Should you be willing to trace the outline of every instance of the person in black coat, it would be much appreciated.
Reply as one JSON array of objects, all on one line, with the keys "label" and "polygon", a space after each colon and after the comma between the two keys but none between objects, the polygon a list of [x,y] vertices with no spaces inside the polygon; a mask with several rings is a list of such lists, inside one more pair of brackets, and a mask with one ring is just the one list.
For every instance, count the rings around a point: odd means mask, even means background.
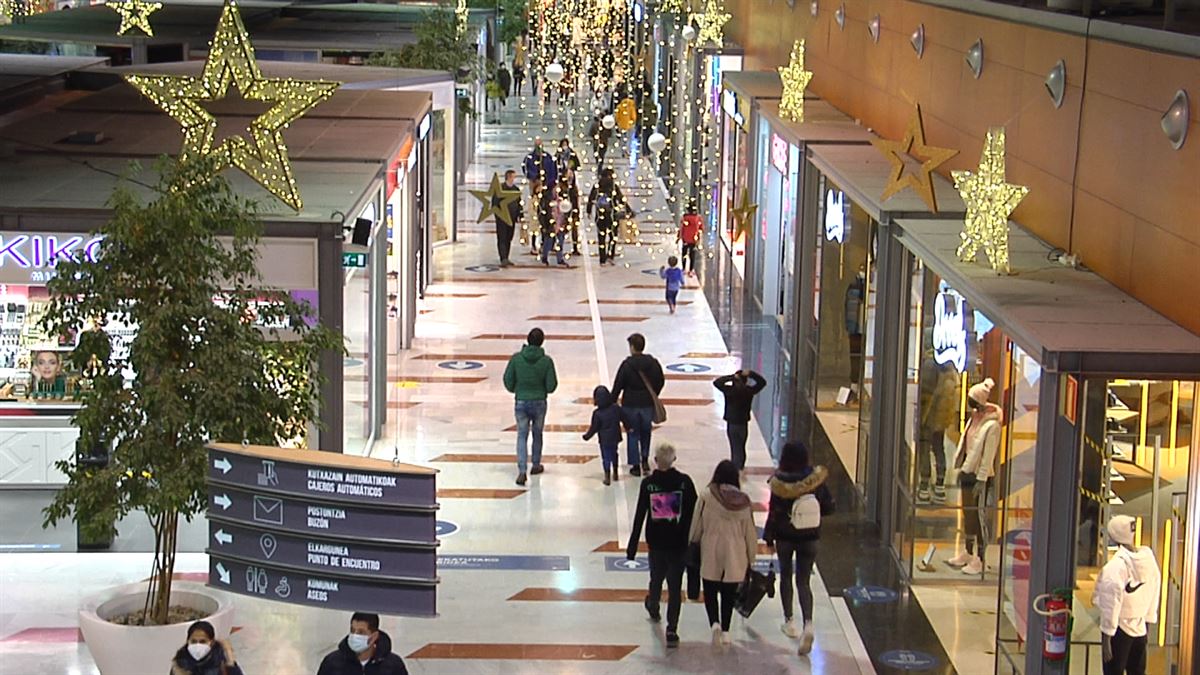
[{"label": "person in black coat", "polygon": [[613,396],[620,399],[628,420],[628,441],[627,452],[631,475],[640,476],[650,471],[649,458],[652,429],[655,411],[655,399],[665,386],[665,379],[661,364],[654,357],[644,353],[646,339],[639,333],[633,333],[627,339],[631,354],[619,365],[612,390]]},{"label": "person in black coat", "polygon": [[[522,203],[520,189],[516,182],[516,170],[509,169],[505,173],[503,184],[503,190],[516,195],[516,199],[510,199],[506,207],[511,224],[505,222],[497,215],[495,220],[497,239],[497,248],[501,267],[507,267],[515,265],[510,259],[512,241],[517,226],[524,216],[524,209]],[[492,198],[492,205],[494,209],[502,208],[504,200],[502,196],[498,195]]]},{"label": "person in black coat", "polygon": [[596,407],[592,415],[590,427],[583,436],[583,440],[587,441],[598,434],[604,472],[604,485],[610,485],[617,477],[618,461],[617,454],[622,434],[622,424],[624,416],[621,406],[617,405],[613,396],[606,386],[601,385],[594,388],[593,399]]},{"label": "person in black coat", "polygon": [[496,75],[496,81],[500,88],[501,93],[500,102],[501,107],[505,106],[507,98],[511,95],[512,87],[512,75],[504,63],[500,63]]},{"label": "person in black coat", "polygon": [[732,375],[722,376],[713,381],[713,385],[724,395],[725,403],[723,418],[727,425],[727,436],[730,446],[731,459],[740,471],[746,467],[746,445],[749,433],[749,423],[753,399],[767,384],[764,377],[750,369],[742,369]]},{"label": "person in black coat", "polygon": [[210,622],[201,620],[194,623],[188,629],[187,643],[179,649],[172,661],[170,675],[243,675],[243,670],[238,666],[230,642],[223,640],[217,640],[214,628]]},{"label": "person in black coat", "polygon": [[337,649],[325,656],[316,675],[408,675],[407,669],[400,656],[392,652],[392,643],[388,633],[379,630],[379,615],[371,613],[357,612],[352,615],[350,623],[350,633],[340,641]]}]

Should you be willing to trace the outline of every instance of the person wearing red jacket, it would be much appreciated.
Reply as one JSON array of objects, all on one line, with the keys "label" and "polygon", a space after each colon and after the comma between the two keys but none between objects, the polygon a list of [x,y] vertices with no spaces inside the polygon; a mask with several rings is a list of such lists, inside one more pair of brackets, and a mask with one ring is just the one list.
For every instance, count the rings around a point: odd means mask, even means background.
[{"label": "person wearing red jacket", "polygon": [[682,266],[688,276],[692,277],[696,276],[696,270],[698,259],[698,247],[703,231],[703,225],[694,203],[688,205],[687,213],[683,216],[677,237],[678,241],[682,243]]}]

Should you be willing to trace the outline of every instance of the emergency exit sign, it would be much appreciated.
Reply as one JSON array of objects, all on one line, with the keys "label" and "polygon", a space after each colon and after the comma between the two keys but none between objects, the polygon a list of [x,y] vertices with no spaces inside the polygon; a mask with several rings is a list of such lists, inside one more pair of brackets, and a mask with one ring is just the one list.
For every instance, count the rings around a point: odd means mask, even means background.
[{"label": "emergency exit sign", "polygon": [[342,264],[343,268],[365,268],[367,265],[367,253],[351,252],[343,252],[342,259]]}]

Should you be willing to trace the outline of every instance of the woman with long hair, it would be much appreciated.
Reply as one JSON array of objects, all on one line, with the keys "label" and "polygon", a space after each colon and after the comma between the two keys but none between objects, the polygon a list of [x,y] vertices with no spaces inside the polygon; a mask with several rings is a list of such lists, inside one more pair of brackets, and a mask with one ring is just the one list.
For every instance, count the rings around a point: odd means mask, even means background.
[{"label": "woman with long hair", "polygon": [[692,520],[689,541],[700,545],[700,563],[705,605],[713,636],[713,644],[729,645],[731,641],[729,630],[740,584],[745,580],[757,553],[757,533],[752,513],[750,497],[739,488],[739,470],[733,462],[724,459],[716,466],[711,482],[701,493]]},{"label": "woman with long hair", "polygon": [[227,641],[216,639],[215,630],[211,623],[202,620],[194,623],[188,629],[186,644],[178,650],[171,664],[171,675],[243,675],[242,669],[237,665],[232,648]]}]

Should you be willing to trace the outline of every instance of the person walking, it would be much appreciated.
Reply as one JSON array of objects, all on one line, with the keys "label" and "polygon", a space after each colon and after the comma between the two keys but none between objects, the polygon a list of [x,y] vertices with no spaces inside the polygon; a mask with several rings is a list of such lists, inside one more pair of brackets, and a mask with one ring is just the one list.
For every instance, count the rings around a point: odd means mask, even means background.
[{"label": "person walking", "polygon": [[619,187],[616,183],[613,170],[605,168],[601,170],[599,178],[589,194],[587,209],[589,215],[593,216],[596,226],[600,260],[601,265],[615,265],[615,254],[618,216],[622,212],[629,213],[631,211]]},{"label": "person walking", "polygon": [[515,39],[513,49],[513,76],[515,87],[515,92],[518,97],[522,96],[523,90],[523,85],[526,76],[527,54],[526,37],[523,34]]},{"label": "person walking", "polygon": [[662,619],[660,610],[662,587],[665,580],[668,590],[666,644],[670,649],[679,645],[678,624],[682,602],[685,561],[692,519],[698,497],[694,484],[690,477],[674,468],[676,453],[674,446],[664,443],[656,447],[654,455],[655,470],[641,481],[635,514],[626,553],[627,559],[632,561],[636,558],[643,525],[649,558],[650,580],[644,605],[651,620],[656,623]]},{"label": "person walking", "polygon": [[517,425],[517,452],[518,476],[515,484],[524,486],[527,482],[528,455],[528,438],[532,433],[532,467],[528,473],[535,475],[545,472],[541,462],[543,446],[543,431],[548,404],[548,395],[554,392],[558,384],[553,360],[544,352],[543,345],[546,336],[540,328],[534,328],[528,333],[526,345],[509,359],[503,378],[505,389],[515,395],[514,413]]},{"label": "person walking", "polygon": [[660,278],[664,279],[666,284],[665,295],[670,314],[675,314],[678,294],[683,285],[684,280],[682,271],[678,267],[678,258],[675,256],[670,256],[667,261],[668,265],[660,268],[659,272]]},{"label": "person walking", "polygon": [[505,64],[501,61],[496,74],[496,81],[500,89],[500,107],[503,108],[506,104],[507,98],[511,95],[512,83],[512,76]]},{"label": "person walking", "polygon": [[[568,195],[572,208],[568,221],[572,245],[571,256],[580,256],[579,239],[579,227],[581,216],[581,202],[576,171],[572,168],[568,168],[563,175],[568,187]],[[576,164],[579,161],[576,156]]]},{"label": "person walking", "polygon": [[597,111],[587,131],[588,136],[591,141],[595,162],[598,168],[604,165],[605,158],[612,135],[612,129],[605,127],[603,123],[602,111]]},{"label": "person walking", "polygon": [[610,391],[606,386],[600,385],[593,390],[593,402],[595,406],[589,428],[583,435],[583,440],[587,441],[598,434],[604,473],[603,483],[607,486],[613,481],[618,479],[618,448],[622,437],[621,427],[624,417],[622,407],[617,405]]},{"label": "person walking", "polygon": [[[501,267],[514,266],[510,259],[512,241],[518,224],[524,216],[524,211],[520,197],[520,189],[516,184],[516,170],[509,169],[504,173],[503,190],[507,192],[516,193],[517,198],[509,200],[506,208],[510,223],[505,223],[497,213],[495,217],[497,248]],[[494,209],[502,208],[503,203],[502,196],[498,195],[492,198],[492,205]]]},{"label": "person walking", "polygon": [[543,265],[549,266],[549,255],[551,250],[555,251],[557,265],[561,267],[570,267],[565,257],[565,234],[570,225],[570,220],[574,206],[571,201],[569,188],[565,180],[543,191],[542,203],[539,207],[539,218],[543,243],[540,258]]},{"label": "person walking", "polygon": [[727,427],[727,436],[730,446],[731,461],[741,470],[745,469],[746,459],[746,445],[749,434],[749,423],[753,399],[767,384],[765,378],[756,372],[748,369],[742,369],[733,374],[716,378],[712,385],[723,394],[725,402],[723,418]]},{"label": "person walking", "polygon": [[655,409],[654,401],[665,385],[665,377],[660,363],[652,356],[645,353],[645,337],[639,333],[633,333],[627,339],[631,354],[623,360],[616,374],[612,391],[614,397],[619,397],[627,416],[628,432],[627,454],[631,475],[638,476],[649,472],[649,453]]},{"label": "person walking", "polygon": [[682,267],[690,277],[696,276],[699,253],[698,246],[703,233],[703,225],[700,217],[697,213],[697,208],[694,201],[688,204],[687,213],[683,216],[677,237],[677,241],[681,242],[681,249]]},{"label": "person walking", "polygon": [[525,178],[529,181],[531,198],[537,199],[543,188],[553,186],[558,180],[557,166],[553,156],[544,150],[542,137],[535,137],[533,149],[525,157],[523,161],[523,171]]},{"label": "person walking", "polygon": [[351,616],[349,633],[341,640],[336,650],[325,656],[319,667],[317,675],[408,675],[408,671],[401,657],[392,651],[392,642],[390,636],[379,628],[380,620],[378,613],[356,612]]},{"label": "person walking", "polygon": [[753,517],[750,497],[739,488],[739,470],[730,460],[722,460],[716,467],[710,484],[700,494],[690,528],[689,542],[700,544],[700,563],[705,606],[712,633],[713,644],[729,645],[731,641],[729,630],[740,584],[745,580],[757,553],[757,532]]},{"label": "person walking", "polygon": [[[769,480],[770,496],[767,519],[763,532],[763,538],[767,545],[775,549],[778,558],[780,577],[780,594],[785,620],[781,630],[791,638],[800,637],[799,655],[809,654],[813,641],[813,596],[810,579],[818,551],[821,519],[835,512],[835,502],[825,482],[829,474],[824,466],[812,466],[809,449],[801,442],[789,442],[783,446],[777,470]],[[793,616],[793,574],[803,621],[803,633],[797,629]]]},{"label": "person walking", "polygon": [[171,662],[170,675],[242,675],[243,671],[237,663],[231,644],[225,640],[217,640],[214,628],[210,622],[201,620],[189,625],[186,642],[176,653]]}]

